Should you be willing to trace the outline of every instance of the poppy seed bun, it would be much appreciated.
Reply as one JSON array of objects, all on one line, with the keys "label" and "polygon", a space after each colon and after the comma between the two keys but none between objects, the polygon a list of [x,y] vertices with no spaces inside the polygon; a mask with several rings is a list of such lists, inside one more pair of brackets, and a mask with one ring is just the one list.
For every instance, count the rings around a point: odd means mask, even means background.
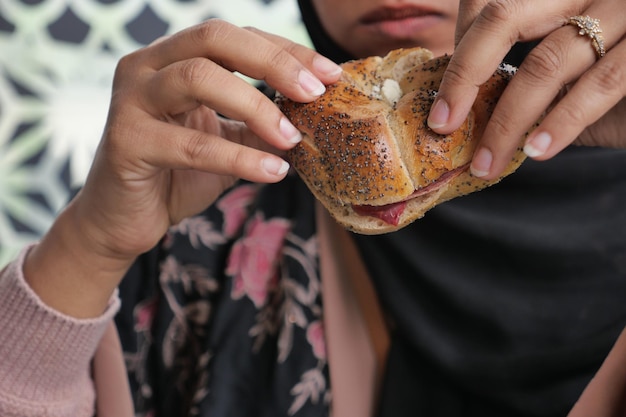
[{"label": "poppy seed bun", "polygon": [[461,127],[449,135],[436,134],[427,125],[428,114],[450,56],[434,58],[431,52],[422,48],[394,50],[384,57],[371,57],[342,64],[343,74],[338,82],[327,87],[327,92],[312,103],[298,103],[279,95],[275,102],[293,124],[303,133],[304,140],[287,153],[288,159],[315,196],[340,224],[352,231],[364,234],[380,234],[397,230],[422,217],[427,210],[444,201],[485,188],[511,173],[522,163],[525,155],[519,150],[500,179],[488,181],[473,177],[469,172],[469,165],[477,143],[500,95],[515,70],[503,66],[481,87],[470,114]]}]

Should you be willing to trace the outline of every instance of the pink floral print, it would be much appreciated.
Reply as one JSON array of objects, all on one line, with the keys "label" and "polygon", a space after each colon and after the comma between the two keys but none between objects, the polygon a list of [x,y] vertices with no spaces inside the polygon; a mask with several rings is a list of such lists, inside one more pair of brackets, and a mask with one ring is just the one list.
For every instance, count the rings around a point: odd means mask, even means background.
[{"label": "pink floral print", "polygon": [[265,303],[269,292],[276,287],[278,278],[276,269],[286,235],[290,227],[290,222],[285,219],[272,219],[265,221],[258,214],[249,224],[244,236],[235,243],[229,258],[226,273],[233,276],[233,284],[231,296],[234,300],[246,296],[252,301],[257,308],[262,307]]},{"label": "pink floral print", "polygon": [[[242,182],[232,188],[206,210],[171,227],[160,246],[145,254],[125,282],[130,285],[123,305],[132,306],[133,326],[122,326],[126,363],[134,395],[137,416],[172,415],[195,417],[224,414],[216,411],[232,405],[231,414],[243,417],[248,409],[236,407],[239,401],[247,401],[252,392],[266,393],[269,380],[276,404],[262,404],[273,407],[271,414],[287,417],[328,415],[331,400],[322,313],[317,240],[314,225],[313,198],[297,177],[289,177],[277,184],[252,184]],[[237,363],[242,374],[254,372],[260,377],[241,381],[245,390],[216,391],[219,375],[229,371],[230,363]],[[233,334],[236,338],[237,349],[231,349]],[[127,323],[125,314],[119,316]]]},{"label": "pink floral print", "polygon": [[249,215],[248,210],[249,205],[254,199],[258,192],[258,186],[254,185],[244,185],[233,188],[233,190],[223,196],[216,204],[217,208],[223,213],[224,219],[223,232],[226,237],[230,237],[235,235]]},{"label": "pink floral print", "polygon": [[140,332],[148,331],[152,324],[154,317],[156,313],[157,305],[157,297],[154,298],[145,300],[145,301],[139,304],[135,308],[135,331]]},{"label": "pink floral print", "polygon": [[326,348],[323,322],[318,320],[311,323],[307,329],[306,335],[307,341],[311,344],[315,357],[321,360],[326,360]]}]

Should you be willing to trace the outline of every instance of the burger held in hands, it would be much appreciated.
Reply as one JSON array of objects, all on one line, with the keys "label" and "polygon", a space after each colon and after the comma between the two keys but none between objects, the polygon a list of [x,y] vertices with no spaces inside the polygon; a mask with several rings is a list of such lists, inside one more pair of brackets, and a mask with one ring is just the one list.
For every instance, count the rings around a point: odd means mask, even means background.
[{"label": "burger held in hands", "polygon": [[340,224],[354,232],[364,234],[380,234],[395,231],[422,217],[430,209],[442,202],[483,189],[515,171],[526,157],[520,148],[501,177],[494,180],[482,180],[470,174],[469,167],[474,151],[500,95],[515,71],[513,67],[502,65],[480,89],[472,110],[462,126],[450,135],[438,135],[427,126],[427,117],[450,56],[435,57],[429,50],[421,48],[392,50],[386,57],[372,57],[343,63],[343,75],[338,82],[329,86],[325,94],[315,101],[308,103],[298,103],[279,95],[276,104],[303,134],[304,140],[287,153],[289,161],[315,196]]}]

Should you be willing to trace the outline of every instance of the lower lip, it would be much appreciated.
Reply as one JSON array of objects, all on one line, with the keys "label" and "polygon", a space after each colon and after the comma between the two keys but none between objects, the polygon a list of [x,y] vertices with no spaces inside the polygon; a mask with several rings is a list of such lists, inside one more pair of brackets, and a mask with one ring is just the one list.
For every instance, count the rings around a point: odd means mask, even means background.
[{"label": "lower lip", "polygon": [[440,17],[436,15],[427,15],[425,16],[413,17],[395,20],[387,20],[364,25],[370,30],[375,31],[380,34],[392,38],[410,38],[416,35],[420,31],[427,29],[435,25],[440,21]]}]

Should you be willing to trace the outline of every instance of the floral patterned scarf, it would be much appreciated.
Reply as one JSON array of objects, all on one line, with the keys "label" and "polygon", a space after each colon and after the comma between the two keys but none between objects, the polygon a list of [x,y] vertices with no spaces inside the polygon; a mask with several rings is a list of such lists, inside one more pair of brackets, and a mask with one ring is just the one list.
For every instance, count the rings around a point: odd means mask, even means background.
[{"label": "floral patterned scarf", "polygon": [[158,247],[139,258],[120,286],[123,307],[117,319],[139,416],[328,416],[330,392],[323,328],[317,241],[315,233],[314,202],[306,187],[294,175],[278,184],[258,185],[243,182],[230,189],[208,210],[173,227]]}]

